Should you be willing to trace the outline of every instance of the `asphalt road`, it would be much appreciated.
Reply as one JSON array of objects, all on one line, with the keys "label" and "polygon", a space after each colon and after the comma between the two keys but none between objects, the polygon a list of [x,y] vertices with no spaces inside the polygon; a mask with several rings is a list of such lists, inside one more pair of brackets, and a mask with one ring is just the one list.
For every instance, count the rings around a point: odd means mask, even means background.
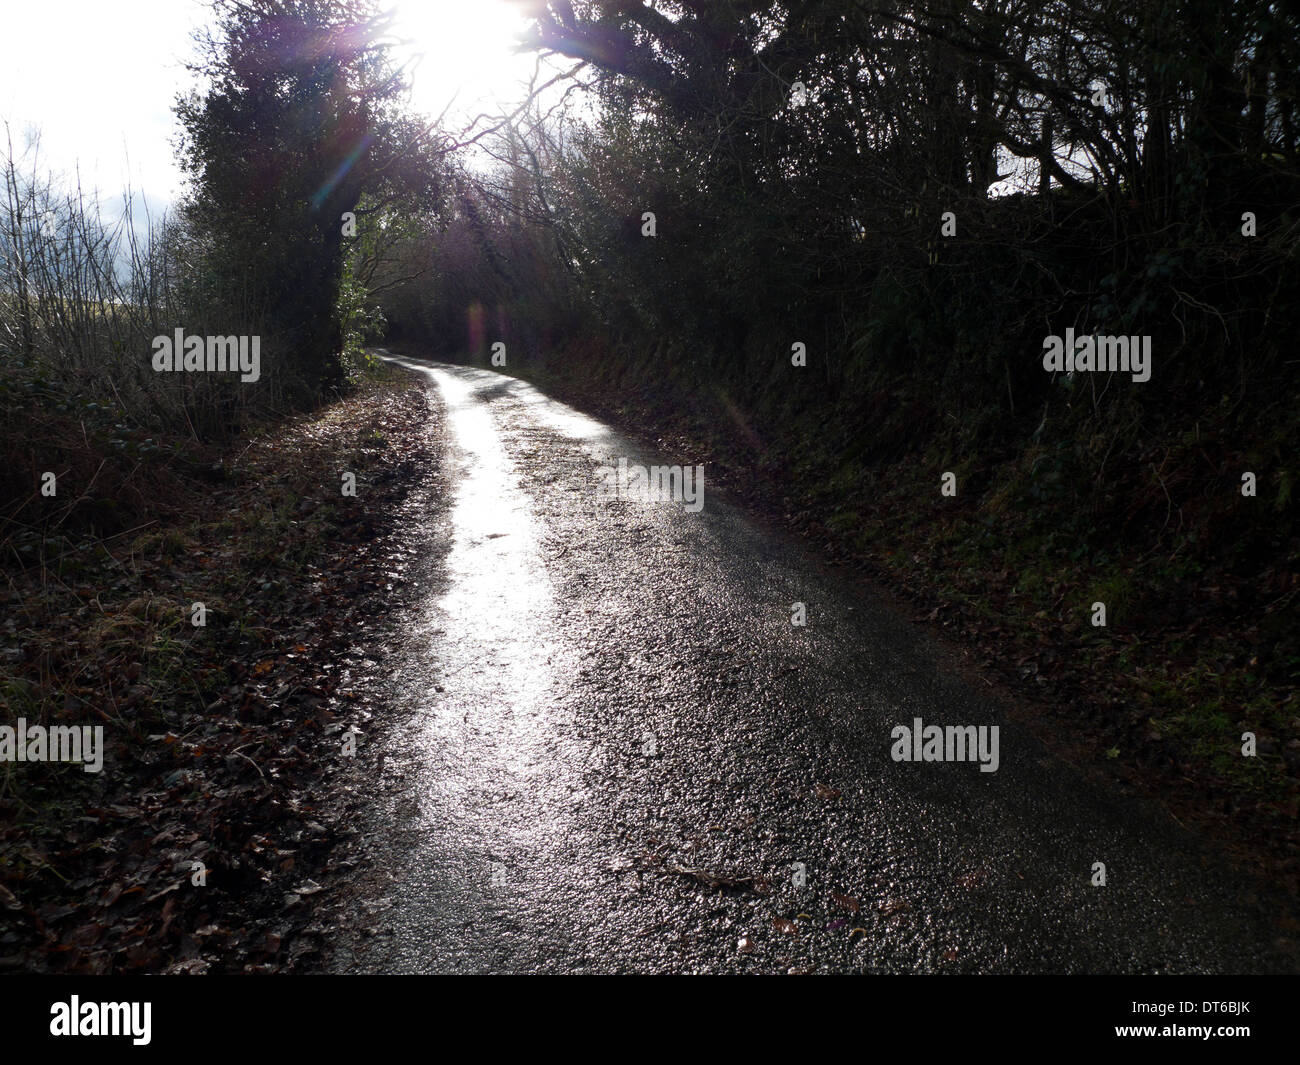
[{"label": "asphalt road", "polygon": [[[793,540],[755,525],[704,487],[702,508],[635,490],[601,499],[602,467],[668,465],[611,429],[506,376],[462,367],[395,360],[428,376],[445,417],[447,498],[428,509],[429,548],[420,564],[422,597],[378,681],[391,708],[380,730],[384,770],[359,829],[367,847],[331,963],[338,972],[1248,972],[1284,970],[1274,912],[1255,890],[1164,813],[1086,778],[1007,719],[988,688],[956,673],[944,651],[860,582],[846,580]],[[978,761],[894,761],[892,731],[919,718],[927,725],[998,727],[998,769],[982,772]],[[806,626],[793,625],[794,603],[806,603]]]}]

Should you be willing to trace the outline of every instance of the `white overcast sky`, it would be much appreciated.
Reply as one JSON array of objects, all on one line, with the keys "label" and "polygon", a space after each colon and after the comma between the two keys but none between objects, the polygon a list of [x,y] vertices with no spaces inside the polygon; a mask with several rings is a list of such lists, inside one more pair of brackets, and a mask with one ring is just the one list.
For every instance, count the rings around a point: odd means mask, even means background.
[{"label": "white overcast sky", "polygon": [[[210,21],[210,8],[200,0],[5,0],[0,48],[0,118],[9,122],[17,151],[29,126],[40,129],[42,169],[69,175],[79,166],[83,184],[112,200],[128,185],[147,196],[152,207],[174,202],[183,180],[172,153],[176,123],[171,109],[176,95],[192,83],[183,63],[193,55],[192,32]],[[512,55],[513,37],[527,26],[510,0],[395,0],[403,35],[414,39],[411,51],[424,53],[414,76],[412,103],[417,110],[436,115],[456,96],[453,114],[474,114],[497,94],[514,100],[516,84],[533,70],[534,57]]]}]

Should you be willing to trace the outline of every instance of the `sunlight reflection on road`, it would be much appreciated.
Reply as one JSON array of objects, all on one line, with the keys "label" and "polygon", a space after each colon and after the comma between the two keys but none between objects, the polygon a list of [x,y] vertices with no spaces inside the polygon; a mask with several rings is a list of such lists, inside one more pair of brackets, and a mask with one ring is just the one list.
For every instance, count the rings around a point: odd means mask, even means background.
[{"label": "sunlight reflection on road", "polygon": [[542,565],[527,499],[517,486],[515,472],[492,421],[489,405],[473,397],[483,383],[469,383],[445,371],[430,371],[446,400],[448,423],[461,450],[453,515],[455,538],[447,562],[452,585],[437,606],[445,618],[448,638],[459,650],[461,672],[447,679],[447,696],[457,693],[461,698],[446,700],[486,725],[485,715],[491,718],[508,772],[528,776],[535,746],[545,745],[547,725],[542,695],[547,685],[546,654],[541,638],[546,631],[545,617],[551,606],[551,591]]},{"label": "sunlight reflection on road", "polygon": [[568,779],[556,751],[560,722],[553,720],[553,596],[528,498],[494,420],[492,398],[511,382],[495,374],[394,359],[390,360],[431,377],[443,395],[450,438],[450,465],[452,542],[445,562],[448,584],[444,595],[429,604],[410,639],[414,654],[438,650],[441,661],[424,664],[438,683],[411,694],[425,725],[414,743],[416,799],[423,824],[420,843],[411,855],[412,867],[431,870],[426,887],[441,894],[450,887],[434,882],[448,875],[473,896],[490,887],[497,901],[540,873],[526,868],[534,856],[553,852],[557,837],[563,838],[576,783]]}]

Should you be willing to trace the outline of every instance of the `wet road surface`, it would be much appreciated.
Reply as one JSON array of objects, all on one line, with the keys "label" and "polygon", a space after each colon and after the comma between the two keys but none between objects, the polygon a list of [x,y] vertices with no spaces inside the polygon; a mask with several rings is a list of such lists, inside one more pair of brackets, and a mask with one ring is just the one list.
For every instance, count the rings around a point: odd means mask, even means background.
[{"label": "wet road surface", "polygon": [[[360,831],[368,849],[331,962],[338,972],[1252,972],[1285,969],[1270,908],[1160,810],[1091,783],[1007,720],[987,691],[956,675],[927,636],[782,535],[755,526],[704,487],[703,509],[636,491],[601,499],[599,467],[670,463],[518,380],[478,369],[394,359],[430,381],[445,418],[448,497],[428,512],[432,546],[421,565],[421,600],[382,680],[389,717],[378,731],[385,767]],[[998,771],[982,773],[977,762],[894,762],[891,731],[918,718],[926,724],[999,726]],[[806,603],[807,626],[791,624],[796,602]],[[1106,886],[1093,886],[1097,862],[1105,865]]]}]

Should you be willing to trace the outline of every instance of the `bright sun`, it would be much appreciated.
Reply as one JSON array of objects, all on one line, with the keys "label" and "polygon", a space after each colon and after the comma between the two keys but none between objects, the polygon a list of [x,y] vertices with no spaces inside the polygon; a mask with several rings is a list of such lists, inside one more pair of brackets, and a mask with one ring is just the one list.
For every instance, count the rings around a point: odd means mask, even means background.
[{"label": "bright sun", "polygon": [[437,116],[455,99],[449,115],[471,118],[481,111],[495,112],[498,104],[522,98],[519,85],[530,77],[536,60],[535,54],[516,54],[513,50],[518,37],[529,26],[519,3],[511,0],[398,0],[396,7],[395,33],[407,42],[397,53],[403,59],[417,57],[412,76],[412,104],[420,111]]}]

